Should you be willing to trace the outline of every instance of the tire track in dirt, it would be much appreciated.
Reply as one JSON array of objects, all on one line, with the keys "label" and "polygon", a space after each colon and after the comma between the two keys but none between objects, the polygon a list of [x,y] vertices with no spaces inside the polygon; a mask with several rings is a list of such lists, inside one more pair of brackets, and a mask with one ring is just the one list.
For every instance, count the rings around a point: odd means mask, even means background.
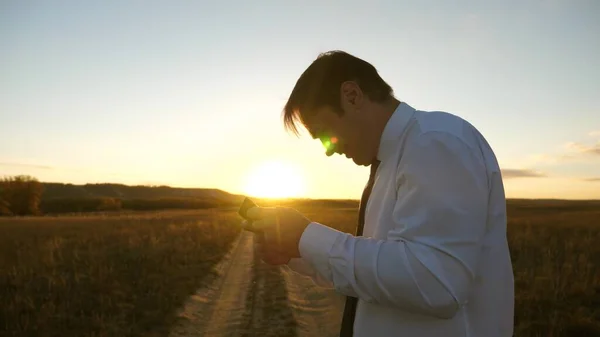
[{"label": "tire track in dirt", "polygon": [[171,332],[170,337],[213,336],[234,336],[235,331],[239,330],[243,323],[243,316],[246,309],[245,302],[247,292],[250,287],[251,280],[249,276],[252,268],[252,255],[253,237],[246,232],[242,232],[233,247],[216,267],[216,274],[207,281],[204,286],[200,288],[196,294],[190,297],[179,316],[182,320]]},{"label": "tire track in dirt", "polygon": [[288,302],[287,285],[280,267],[276,267],[265,264],[255,252],[254,234],[243,231],[237,241],[216,267],[217,274],[210,278],[205,284],[195,295],[191,296],[179,315],[181,321],[171,332],[170,337],[212,336],[216,337],[229,336],[240,336],[244,337],[259,336],[297,337],[295,318]]},{"label": "tire track in dirt", "polygon": [[339,332],[345,300],[344,296],[338,293],[333,289],[329,289],[317,286],[311,279],[307,277],[289,270],[282,272],[288,289],[288,304],[292,311],[297,325],[297,337],[304,337],[314,336],[325,337],[335,337],[339,336]]},{"label": "tire track in dirt", "polygon": [[261,261],[257,252],[257,248],[255,245],[254,249],[252,275],[253,282],[248,294],[246,301],[246,323],[244,331],[240,335],[245,337],[256,336],[272,336],[293,337],[297,336],[296,326],[297,326],[293,313],[289,306],[287,286],[280,267],[271,266]]}]

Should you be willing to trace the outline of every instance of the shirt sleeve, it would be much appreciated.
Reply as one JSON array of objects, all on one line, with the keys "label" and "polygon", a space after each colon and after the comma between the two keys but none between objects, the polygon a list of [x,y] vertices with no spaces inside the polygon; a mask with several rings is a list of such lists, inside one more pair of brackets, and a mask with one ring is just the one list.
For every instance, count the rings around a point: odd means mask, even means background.
[{"label": "shirt sleeve", "polygon": [[321,277],[332,283],[337,292],[366,301],[441,318],[451,318],[467,301],[472,283],[477,271],[477,265],[487,221],[488,180],[484,162],[479,151],[454,135],[438,132],[429,132],[419,136],[405,151],[398,167],[396,179],[399,185],[392,218],[393,224],[385,224],[389,230],[385,239],[358,237],[315,223],[310,224],[301,237],[299,248],[302,258],[316,270]]},{"label": "shirt sleeve", "polygon": [[305,260],[301,258],[292,258],[285,266],[287,271],[294,272],[302,276],[307,277],[316,285],[321,287],[330,289],[334,288],[333,283],[321,276],[313,266]]}]

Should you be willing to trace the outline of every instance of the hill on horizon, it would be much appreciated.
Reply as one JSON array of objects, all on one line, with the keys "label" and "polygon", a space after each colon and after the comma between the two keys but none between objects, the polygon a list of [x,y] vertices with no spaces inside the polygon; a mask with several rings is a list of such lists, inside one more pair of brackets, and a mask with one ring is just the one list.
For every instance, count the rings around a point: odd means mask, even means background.
[{"label": "hill on horizon", "polygon": [[[44,200],[60,198],[96,198],[100,197],[126,199],[144,199],[177,198],[212,199],[218,201],[226,201],[241,202],[246,195],[231,193],[221,189],[215,188],[207,188],[173,187],[166,185],[131,185],[116,183],[91,183],[81,184],[46,182],[40,182],[44,188],[42,199]],[[514,204],[532,204],[551,206],[570,204],[589,204],[600,205],[600,200],[595,199],[583,200],[577,200],[553,198],[507,198],[507,203]],[[324,198],[294,197],[285,199],[299,201],[314,201],[321,200],[354,202],[360,200],[357,198]],[[274,199],[256,197],[255,200],[272,200]]]},{"label": "hill on horizon", "polygon": [[208,199],[223,202],[241,201],[243,196],[227,192],[219,189],[211,188],[180,188],[167,186],[129,185],[114,183],[96,183],[80,184],[41,182],[44,189],[42,196],[42,200],[47,200],[63,198],[70,198],[74,199],[85,198],[107,198],[130,199],[146,199],[179,198]]}]

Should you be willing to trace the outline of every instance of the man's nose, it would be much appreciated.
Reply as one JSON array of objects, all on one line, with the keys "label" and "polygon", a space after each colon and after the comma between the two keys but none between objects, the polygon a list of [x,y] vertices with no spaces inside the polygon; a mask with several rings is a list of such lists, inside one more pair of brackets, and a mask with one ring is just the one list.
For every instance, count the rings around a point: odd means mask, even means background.
[{"label": "man's nose", "polygon": [[326,155],[329,156],[330,156],[337,153],[338,154],[342,154],[343,150],[339,144],[337,145],[331,145],[328,147],[326,147]]}]

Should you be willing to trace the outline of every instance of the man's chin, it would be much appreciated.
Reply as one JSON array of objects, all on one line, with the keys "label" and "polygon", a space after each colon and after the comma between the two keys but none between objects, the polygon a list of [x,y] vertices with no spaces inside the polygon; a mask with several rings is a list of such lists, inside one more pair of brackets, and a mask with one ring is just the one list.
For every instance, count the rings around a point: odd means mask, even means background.
[{"label": "man's chin", "polygon": [[358,166],[369,166],[370,164],[370,162],[361,161],[360,159],[354,158],[349,158]]}]

